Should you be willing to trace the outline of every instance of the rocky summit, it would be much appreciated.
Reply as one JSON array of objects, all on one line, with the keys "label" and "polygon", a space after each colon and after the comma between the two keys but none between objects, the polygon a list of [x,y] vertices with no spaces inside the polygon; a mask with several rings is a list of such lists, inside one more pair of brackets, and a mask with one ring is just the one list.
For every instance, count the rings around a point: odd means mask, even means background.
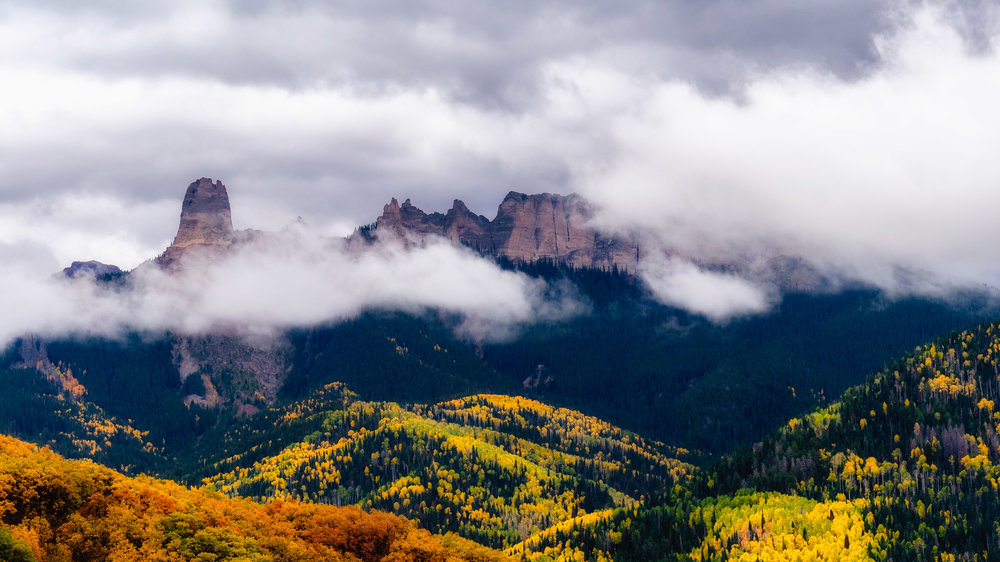
[{"label": "rocky summit", "polygon": [[638,261],[639,247],[627,241],[605,236],[588,225],[592,213],[585,199],[575,194],[567,196],[545,193],[531,195],[510,191],[500,205],[496,217],[491,221],[483,216],[472,213],[461,200],[456,200],[448,213],[427,213],[412,205],[408,199],[400,206],[395,198],[383,208],[383,213],[376,221],[375,234],[385,233],[410,240],[424,240],[428,235],[442,236],[485,253],[504,256],[516,261],[550,260],[574,266],[635,271]]},{"label": "rocky summit", "polygon": [[70,266],[62,270],[63,275],[68,278],[89,277],[94,278],[122,274],[123,272],[120,268],[114,265],[106,264],[92,260],[90,261],[73,261]]},{"label": "rocky summit", "polygon": [[173,242],[156,261],[162,266],[173,266],[189,250],[194,248],[209,249],[220,249],[228,247],[233,241],[234,235],[228,192],[222,182],[203,177],[188,186],[182,205],[179,228]]}]

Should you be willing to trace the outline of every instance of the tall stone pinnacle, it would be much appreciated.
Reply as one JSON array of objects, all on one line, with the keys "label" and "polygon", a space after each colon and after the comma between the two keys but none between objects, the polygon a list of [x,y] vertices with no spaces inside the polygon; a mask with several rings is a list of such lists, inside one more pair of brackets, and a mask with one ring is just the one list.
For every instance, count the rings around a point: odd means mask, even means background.
[{"label": "tall stone pinnacle", "polygon": [[156,261],[159,265],[172,268],[176,266],[183,255],[190,250],[198,248],[209,251],[227,248],[234,241],[234,232],[231,216],[231,210],[227,190],[220,180],[214,182],[209,178],[202,178],[188,185],[183,202],[178,230],[173,242]]},{"label": "tall stone pinnacle", "polygon": [[201,178],[188,186],[183,202],[179,227],[172,246],[182,248],[195,244],[208,245],[230,245],[234,232],[231,215],[231,210],[227,190],[221,181],[212,182],[211,178]]}]

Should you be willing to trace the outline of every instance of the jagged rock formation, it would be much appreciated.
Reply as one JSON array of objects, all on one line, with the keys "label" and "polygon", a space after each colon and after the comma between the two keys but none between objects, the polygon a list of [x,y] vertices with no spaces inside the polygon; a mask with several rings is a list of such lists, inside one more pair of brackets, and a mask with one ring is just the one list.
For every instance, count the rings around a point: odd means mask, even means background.
[{"label": "jagged rock formation", "polygon": [[396,236],[421,239],[429,235],[443,236],[484,252],[494,252],[494,247],[492,241],[489,220],[480,215],[476,215],[469,210],[462,201],[456,199],[451,209],[445,214],[436,212],[429,214],[412,205],[409,199],[405,200],[401,206],[394,197],[383,209],[383,214],[377,219],[376,230],[383,233],[390,231]]},{"label": "jagged rock formation", "polygon": [[388,232],[397,237],[421,240],[430,235],[442,236],[485,253],[504,256],[516,261],[534,261],[546,259],[579,267],[616,268],[627,271],[636,271],[639,255],[639,247],[627,241],[604,236],[587,224],[592,214],[586,200],[575,194],[567,196],[546,193],[530,195],[511,191],[503,200],[493,221],[472,213],[461,200],[456,200],[448,213],[427,213],[412,205],[408,199],[401,205],[394,199],[384,207],[383,214],[376,220],[375,235]]},{"label": "jagged rock formation", "polygon": [[227,191],[221,181],[214,182],[209,178],[203,178],[189,184],[183,201],[179,227],[173,243],[155,261],[162,266],[172,266],[177,264],[182,256],[193,250],[198,251],[215,251],[226,248],[233,243],[235,235],[232,222],[230,204]]},{"label": "jagged rock formation", "polygon": [[[419,243],[431,236],[440,236],[462,244],[485,254],[503,256],[515,261],[527,262],[549,260],[577,267],[590,267],[636,273],[640,263],[640,247],[635,241],[605,235],[590,226],[592,211],[585,199],[575,193],[565,196],[546,193],[531,195],[510,191],[500,205],[495,218],[491,220],[470,211],[462,201],[456,199],[448,213],[426,213],[413,205],[408,198],[400,205],[394,197],[384,208],[373,229],[361,233],[368,239],[388,236]],[[674,255],[689,260],[700,268],[720,273],[730,273],[785,292],[822,292],[834,290],[836,285],[802,258],[762,251],[761,255],[712,258],[684,254],[669,249],[652,258]]]},{"label": "jagged rock formation", "polygon": [[114,275],[124,273],[119,267],[91,260],[86,262],[80,261],[73,261],[70,266],[62,270],[63,275],[68,278],[75,278],[87,276],[96,278],[107,275]]}]

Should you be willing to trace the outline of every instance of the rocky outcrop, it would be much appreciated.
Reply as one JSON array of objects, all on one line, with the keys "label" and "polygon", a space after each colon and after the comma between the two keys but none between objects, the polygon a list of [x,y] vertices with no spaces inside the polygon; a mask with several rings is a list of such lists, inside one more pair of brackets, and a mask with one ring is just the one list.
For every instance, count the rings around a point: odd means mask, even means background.
[{"label": "rocky outcrop", "polygon": [[516,261],[552,260],[578,267],[616,268],[627,271],[635,271],[638,261],[638,247],[630,242],[602,235],[590,226],[591,211],[586,201],[575,194],[566,196],[545,193],[530,195],[511,191],[502,201],[494,220],[472,213],[462,201],[455,200],[452,207],[446,214],[436,213],[428,214],[413,206],[408,199],[401,205],[394,199],[384,207],[383,213],[376,221],[375,234],[386,233],[409,240],[421,240],[430,235],[441,236],[488,254],[504,256]]},{"label": "rocky outcrop", "polygon": [[116,275],[124,273],[119,267],[91,260],[92,261],[73,261],[70,266],[62,270],[63,275],[68,278],[74,278],[87,277],[98,278],[106,276]]},{"label": "rocky outcrop", "polygon": [[182,257],[192,251],[201,252],[211,252],[225,249],[233,243],[235,235],[232,222],[229,198],[225,187],[220,180],[214,182],[209,178],[202,178],[188,185],[183,202],[178,230],[173,242],[156,261],[162,266],[175,266]]},{"label": "rocky outcrop", "polygon": [[828,293],[836,290],[836,283],[802,258],[783,255],[779,255],[768,260],[765,268],[769,279],[781,292],[814,293]]},{"label": "rocky outcrop", "polygon": [[214,407],[224,404],[232,404],[238,408],[248,404],[272,404],[291,367],[292,346],[284,337],[264,338],[252,342],[240,337],[218,334],[176,337],[172,351],[172,357],[183,390],[188,377],[200,377],[200,393],[185,396],[185,404],[197,404],[203,407]]}]

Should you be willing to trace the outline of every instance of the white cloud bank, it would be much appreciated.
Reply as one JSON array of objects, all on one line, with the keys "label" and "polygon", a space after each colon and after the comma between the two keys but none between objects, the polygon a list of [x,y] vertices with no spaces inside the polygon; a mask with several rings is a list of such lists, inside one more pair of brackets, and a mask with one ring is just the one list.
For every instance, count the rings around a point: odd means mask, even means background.
[{"label": "white cloud bank", "polygon": [[[882,68],[860,81],[846,82],[808,68],[776,70],[748,83],[743,100],[707,99],[685,84],[659,84],[640,95],[640,83],[607,69],[590,80],[631,95],[632,110],[610,118],[615,156],[595,166],[577,168],[577,176],[585,194],[604,209],[598,222],[611,229],[641,232],[650,242],[702,260],[782,254],[801,257],[821,272],[840,278],[862,280],[894,292],[939,294],[950,287],[1000,285],[1000,221],[996,220],[1000,202],[1000,103],[1000,54],[994,51],[972,55],[941,11],[925,6],[897,33],[877,38]],[[675,295],[667,299],[703,309],[699,300],[689,301]],[[656,266],[646,274],[654,288],[660,281]],[[736,311],[746,303],[735,300]]]},{"label": "white cloud bank", "polygon": [[222,331],[250,336],[271,335],[291,327],[306,327],[345,320],[371,309],[401,310],[419,314],[432,310],[457,318],[456,334],[479,342],[511,338],[526,323],[563,320],[586,309],[570,295],[522,274],[501,270],[493,262],[442,240],[406,250],[395,244],[383,244],[361,252],[349,250],[342,240],[323,239],[302,228],[291,228],[215,257],[192,256],[179,271],[169,273],[149,264],[132,272],[128,287],[117,290],[99,286],[90,279],[38,278],[27,273],[28,268],[5,268],[0,274],[0,308],[6,312],[0,318],[0,345],[27,334],[39,334],[49,337],[84,336],[118,337],[132,331],[159,333],[166,330],[186,334]]}]

